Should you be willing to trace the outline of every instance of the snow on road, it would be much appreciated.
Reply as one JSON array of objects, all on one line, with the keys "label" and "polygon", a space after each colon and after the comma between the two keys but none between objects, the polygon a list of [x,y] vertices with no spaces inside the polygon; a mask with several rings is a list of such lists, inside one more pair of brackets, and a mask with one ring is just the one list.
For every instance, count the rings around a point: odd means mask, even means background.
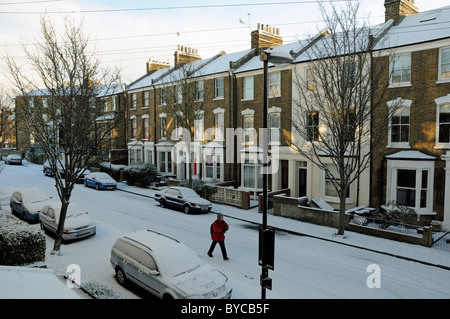
[{"label": "snow on road", "polygon": [[[111,247],[119,236],[140,229],[153,229],[178,239],[200,254],[204,260],[219,269],[229,277],[234,287],[232,298],[247,299],[256,299],[261,297],[260,279],[261,267],[257,264],[258,250],[258,230],[256,225],[244,221],[260,222],[261,218],[256,209],[245,210],[213,203],[213,211],[223,213],[230,227],[226,237],[226,246],[231,260],[223,261],[218,246],[212,259],[205,254],[210,244],[209,226],[215,218],[215,214],[186,215],[179,211],[161,208],[154,199],[121,191],[98,191],[77,184],[71,201],[87,209],[97,224],[97,235],[86,239],[63,245],[63,256],[49,255],[53,245],[53,238],[47,235],[47,251],[45,264],[59,274],[67,274],[67,267],[72,264],[80,265],[82,283],[98,283],[112,289],[121,298],[142,298],[148,296],[139,289],[122,287],[116,281],[109,260]],[[273,290],[267,290],[267,298],[282,299],[315,298],[447,298],[450,294],[450,274],[448,270],[348,246],[304,236],[298,236],[283,232],[276,232],[275,270],[268,272],[273,281]],[[450,253],[431,248],[413,245],[347,232],[345,238],[333,237],[334,229],[308,224],[285,218],[269,215],[268,221],[269,225],[349,244],[356,245],[450,267]],[[0,177],[0,203],[3,210],[9,210],[9,198],[14,189],[26,187],[39,187],[57,199],[53,178],[43,176],[41,165],[24,162],[24,166],[6,166]],[[155,190],[136,188],[119,182],[119,189],[136,192],[149,196],[154,194]],[[369,288],[374,274],[378,274],[380,288]]]}]

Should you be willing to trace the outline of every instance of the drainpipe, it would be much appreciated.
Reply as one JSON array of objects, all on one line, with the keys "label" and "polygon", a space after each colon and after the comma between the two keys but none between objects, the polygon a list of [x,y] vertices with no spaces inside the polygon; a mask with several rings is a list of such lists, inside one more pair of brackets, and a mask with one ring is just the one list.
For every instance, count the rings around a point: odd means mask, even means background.
[{"label": "drainpipe", "polygon": [[156,106],[157,101],[156,96],[157,98],[156,89],[156,88],[154,84],[154,79],[152,79],[151,84],[152,87],[154,91],[154,95],[153,120],[154,124],[153,133],[153,143],[154,141],[153,148],[153,158],[154,164],[157,168],[157,162],[156,143],[157,126],[156,119]]}]

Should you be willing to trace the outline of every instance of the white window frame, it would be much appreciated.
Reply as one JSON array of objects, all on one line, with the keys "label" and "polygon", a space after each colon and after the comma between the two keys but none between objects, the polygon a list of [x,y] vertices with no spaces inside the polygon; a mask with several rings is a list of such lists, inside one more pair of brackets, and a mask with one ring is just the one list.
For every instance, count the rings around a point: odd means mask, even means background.
[{"label": "white window frame", "polygon": [[137,120],[136,116],[131,116],[130,118],[131,136],[130,135],[131,140],[136,140],[137,138]]},{"label": "white window frame", "polygon": [[[335,196],[327,195],[327,183],[334,183],[327,176],[327,171],[323,170],[323,196],[324,200],[330,202],[334,203],[338,203],[340,200],[338,194],[335,194],[338,196]],[[349,184],[348,193],[346,197],[346,203],[350,203],[352,202],[353,190],[353,186]],[[328,166],[334,166],[335,168],[335,164],[331,163],[325,165]],[[334,178],[338,181],[339,180],[339,176],[334,176],[333,174]],[[331,185],[332,189],[337,192],[337,191],[334,187],[334,185]],[[330,168],[327,169],[330,170]]]},{"label": "white window frame", "polygon": [[[271,107],[268,111],[268,137],[268,141],[269,145],[280,145],[281,135],[281,108],[277,107]],[[274,123],[272,119],[277,116],[278,120],[277,126],[273,126]]]},{"label": "white window frame", "polygon": [[275,71],[277,72],[273,72],[269,73],[268,80],[268,94],[269,98],[277,97],[281,96],[281,72],[279,71]]},{"label": "white window frame", "polygon": [[243,96],[242,100],[253,100],[254,98],[254,76],[245,76],[247,77],[243,77]]},{"label": "white window frame", "polygon": [[196,101],[203,101],[204,99],[205,90],[204,87],[205,84],[203,80],[200,80],[195,82],[195,87]]},{"label": "white window frame", "polygon": [[450,93],[446,96],[440,97],[436,99],[435,98],[436,108],[436,133],[435,148],[438,149],[450,149],[450,142],[448,143],[443,143],[439,142],[440,137],[439,136],[440,117],[441,109],[445,107],[446,108],[450,107]]},{"label": "white window frame", "polygon": [[[245,189],[257,190],[262,189],[262,163],[260,160],[256,159],[252,159],[246,158],[242,164],[242,187]],[[246,167],[252,172],[253,180],[252,185],[250,185],[246,184],[246,180],[245,175]]]},{"label": "white window frame", "polygon": [[[242,141],[243,145],[252,145],[256,142],[255,141],[256,134],[254,126],[254,112],[256,111],[247,108],[247,109],[241,112],[242,118],[243,139]],[[252,125],[252,127],[248,127],[244,124],[246,124],[246,119],[251,119]]]},{"label": "white window frame", "polygon": [[143,139],[147,141],[150,139],[150,129],[149,120],[149,116],[150,115],[146,114],[142,116],[143,132]]},{"label": "white window frame", "polygon": [[167,101],[167,89],[164,87],[160,89],[160,105],[166,105]]},{"label": "white window frame", "polygon": [[224,97],[224,84],[225,82],[223,77],[221,78],[217,78],[214,80],[215,86],[215,94],[214,98],[217,99],[223,99]]},{"label": "white window frame", "polygon": [[131,109],[136,109],[137,107],[137,93],[132,93],[132,98]]},{"label": "white window frame", "polygon": [[[442,63],[443,53],[444,49],[446,51],[448,50],[450,55],[450,47],[442,47],[444,48],[440,48],[439,53],[438,72],[438,81],[436,82],[441,83],[450,82],[450,73],[448,77],[442,77]],[[445,64],[450,64],[450,61],[447,63]]]},{"label": "white window frame", "polygon": [[219,142],[225,140],[225,126],[224,121],[225,109],[221,108],[217,108],[213,110],[214,116],[214,140]]},{"label": "white window frame", "polygon": [[160,139],[167,139],[167,133],[166,129],[167,123],[166,119],[167,117],[166,113],[161,113],[160,115],[159,113],[160,122],[159,120],[160,128]]},{"label": "white window frame", "polygon": [[[412,70],[411,53],[405,53],[403,54],[399,54],[390,56],[390,87],[395,87],[410,86],[411,84]],[[395,63],[400,59],[404,59],[405,57],[409,58],[409,80],[405,81],[404,79],[403,81],[403,70],[407,70],[408,69],[402,66],[401,67],[397,69],[402,73],[400,77],[401,77],[401,81],[397,82],[393,82],[393,75],[395,70],[394,67],[394,63]]]},{"label": "white window frame", "polygon": [[395,112],[388,112],[391,114],[400,114],[404,116],[408,113],[409,119],[409,127],[408,142],[392,142],[392,115],[389,121],[388,134],[388,141],[387,148],[410,148],[410,142],[411,120],[410,111],[412,100],[404,100],[400,97],[395,100],[388,101],[387,104],[389,109],[396,108]]},{"label": "white window frame", "polygon": [[[386,198],[386,202],[397,201],[397,190],[398,170],[412,170],[416,171],[416,181],[415,191],[416,195],[414,207],[410,206],[418,211],[424,211],[431,212],[433,211],[434,179],[434,161],[430,160],[388,160],[387,165]],[[425,188],[422,188],[422,171],[428,171],[428,177],[426,188],[427,193],[426,198],[426,207],[420,207],[421,197],[421,191]]]},{"label": "white window frame", "polygon": [[143,94],[143,103],[142,108],[149,108],[150,104],[150,96],[149,91],[144,91]]},{"label": "white window frame", "polygon": [[203,140],[204,132],[204,115],[205,111],[201,110],[199,110],[195,112],[196,118],[194,122],[194,141],[201,141]]}]

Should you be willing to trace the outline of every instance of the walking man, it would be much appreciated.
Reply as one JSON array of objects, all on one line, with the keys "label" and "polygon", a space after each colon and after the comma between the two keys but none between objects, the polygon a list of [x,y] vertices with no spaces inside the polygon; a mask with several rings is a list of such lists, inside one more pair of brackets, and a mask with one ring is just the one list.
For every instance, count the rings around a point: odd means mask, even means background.
[{"label": "walking man", "polygon": [[211,227],[211,235],[212,243],[208,252],[208,257],[213,257],[212,253],[217,243],[219,243],[223,257],[224,260],[228,260],[227,254],[224,241],[225,239],[225,233],[228,229],[229,228],[227,223],[223,220],[223,215],[219,213],[217,216],[217,218],[214,222]]}]

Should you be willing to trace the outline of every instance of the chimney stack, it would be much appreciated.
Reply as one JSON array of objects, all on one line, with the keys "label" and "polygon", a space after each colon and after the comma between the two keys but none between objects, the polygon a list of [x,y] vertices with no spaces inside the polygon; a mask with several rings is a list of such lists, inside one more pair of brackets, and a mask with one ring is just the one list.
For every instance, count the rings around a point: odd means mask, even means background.
[{"label": "chimney stack", "polygon": [[257,30],[251,31],[251,49],[263,49],[271,47],[278,46],[283,44],[283,40],[281,36],[280,37],[280,32],[279,28],[271,27],[271,26],[258,23],[257,26]]},{"label": "chimney stack", "polygon": [[174,59],[175,67],[182,64],[199,60],[201,60],[201,58],[199,54],[198,55],[198,50],[186,46],[182,46],[178,45],[176,52],[175,50]]},{"label": "chimney stack", "polygon": [[146,64],[146,72],[148,76],[150,74],[157,70],[165,68],[170,67],[170,64],[166,62],[162,62],[150,59],[149,60]]},{"label": "chimney stack", "polygon": [[419,9],[415,5],[415,0],[385,0],[385,22],[391,19],[394,20],[394,25],[398,25],[404,18],[406,16],[418,13]]}]

